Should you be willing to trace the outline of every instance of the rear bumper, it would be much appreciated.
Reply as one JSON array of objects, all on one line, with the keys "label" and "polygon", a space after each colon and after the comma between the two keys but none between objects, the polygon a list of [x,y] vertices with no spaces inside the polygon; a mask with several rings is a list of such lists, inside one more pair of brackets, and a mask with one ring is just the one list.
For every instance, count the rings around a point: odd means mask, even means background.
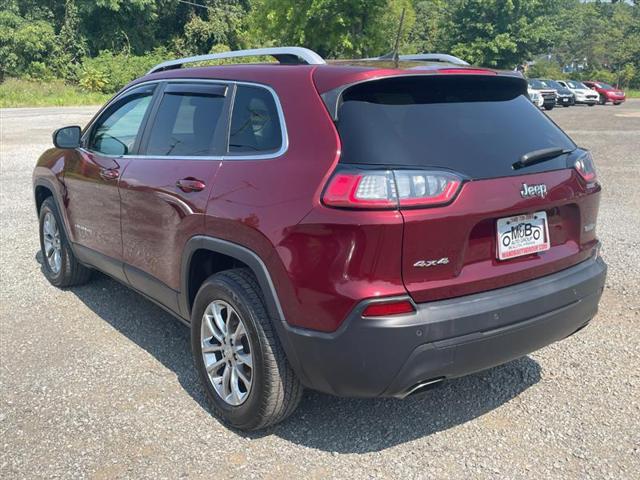
[{"label": "rear bumper", "polygon": [[474,295],[416,305],[418,311],[414,314],[382,318],[362,318],[361,313],[370,302],[360,303],[336,332],[329,334],[297,329],[289,329],[289,339],[297,354],[301,379],[307,387],[341,396],[366,397],[389,396],[403,397],[416,384],[439,378],[454,378],[502,364],[569,336],[586,325],[596,314],[606,275],[606,266],[600,258],[592,258],[580,264],[552,275],[516,285]]}]

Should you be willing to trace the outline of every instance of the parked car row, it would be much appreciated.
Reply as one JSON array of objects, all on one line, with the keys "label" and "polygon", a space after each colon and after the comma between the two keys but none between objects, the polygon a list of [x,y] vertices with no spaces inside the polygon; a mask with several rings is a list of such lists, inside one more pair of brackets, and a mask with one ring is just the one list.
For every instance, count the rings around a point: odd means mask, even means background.
[{"label": "parked car row", "polygon": [[537,79],[528,79],[528,91],[531,101],[539,107],[547,110],[551,110],[557,105],[561,105],[567,107],[578,104],[585,104],[589,106],[593,106],[597,103],[603,105],[609,102],[618,105],[626,100],[625,92],[603,82],[588,81]]}]

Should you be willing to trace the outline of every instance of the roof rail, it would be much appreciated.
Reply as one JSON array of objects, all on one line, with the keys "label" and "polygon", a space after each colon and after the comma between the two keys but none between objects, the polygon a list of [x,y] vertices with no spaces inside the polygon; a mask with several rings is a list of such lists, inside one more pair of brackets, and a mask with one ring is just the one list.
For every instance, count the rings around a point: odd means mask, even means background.
[{"label": "roof rail", "polygon": [[420,61],[443,62],[452,63],[452,64],[468,66],[469,63],[457,57],[448,54],[434,53],[424,53],[422,54],[400,55],[399,58],[400,61]]},{"label": "roof rail", "polygon": [[241,50],[187,57],[164,62],[157,65],[146,73],[149,74],[159,72],[164,70],[177,69],[188,63],[235,58],[258,56],[270,56],[275,58],[282,64],[301,64],[318,65],[326,63],[322,57],[315,52],[309,49],[301,47],[274,47],[270,48],[264,48]]}]

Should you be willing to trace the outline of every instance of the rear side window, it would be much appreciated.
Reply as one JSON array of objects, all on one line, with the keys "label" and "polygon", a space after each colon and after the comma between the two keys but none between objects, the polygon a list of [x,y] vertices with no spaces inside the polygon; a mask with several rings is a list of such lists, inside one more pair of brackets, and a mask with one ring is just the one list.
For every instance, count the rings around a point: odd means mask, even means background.
[{"label": "rear side window", "polygon": [[229,135],[229,154],[265,154],[277,152],[282,147],[282,128],[280,124],[278,112],[273,96],[266,88],[243,85],[238,85],[233,106],[231,123]]},{"label": "rear side window", "polygon": [[526,94],[526,84],[519,78],[470,75],[398,77],[368,82],[353,86],[344,93],[338,113],[337,127],[342,141],[341,163],[418,167],[430,167],[450,169],[473,178],[490,178],[566,168],[566,159],[562,157],[514,171],[512,166],[524,153],[551,147],[574,149],[575,145],[548,117],[533,105]]},{"label": "rear side window", "polygon": [[226,122],[224,118],[226,86],[219,85],[177,86],[168,85],[165,90],[150,131],[145,154],[156,156],[202,156],[221,155],[223,150],[222,134]]}]

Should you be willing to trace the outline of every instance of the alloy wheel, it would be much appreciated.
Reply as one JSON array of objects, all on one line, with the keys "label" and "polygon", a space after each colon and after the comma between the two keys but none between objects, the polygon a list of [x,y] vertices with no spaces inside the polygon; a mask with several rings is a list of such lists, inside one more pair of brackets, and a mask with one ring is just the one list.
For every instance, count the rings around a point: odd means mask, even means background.
[{"label": "alloy wheel", "polygon": [[51,212],[46,212],[43,223],[43,233],[44,255],[50,269],[56,275],[61,271],[61,256],[62,252],[61,247],[61,242],[60,231],[55,218]]},{"label": "alloy wheel", "polygon": [[219,397],[227,404],[233,406],[240,406],[248,397],[253,381],[253,362],[252,349],[245,325],[242,319],[235,309],[228,303],[222,300],[215,300],[208,305],[204,313],[201,326],[201,347],[204,364],[209,380]]}]

